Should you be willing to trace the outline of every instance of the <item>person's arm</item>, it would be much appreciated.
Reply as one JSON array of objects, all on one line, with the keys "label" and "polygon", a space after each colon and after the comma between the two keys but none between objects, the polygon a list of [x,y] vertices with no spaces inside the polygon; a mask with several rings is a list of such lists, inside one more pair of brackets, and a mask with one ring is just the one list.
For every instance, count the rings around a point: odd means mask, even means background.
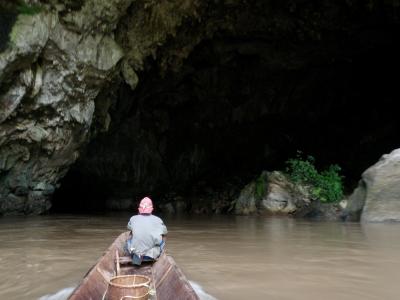
[{"label": "person's arm", "polygon": [[168,232],[167,228],[163,222],[161,220],[162,228],[162,232],[161,237],[162,235],[162,239],[165,243],[166,239],[166,236]]},{"label": "person's arm", "polygon": [[133,230],[133,219],[131,218],[128,223],[127,225],[127,229],[131,231]]},{"label": "person's arm", "polygon": [[167,235],[168,231],[167,228],[163,222],[164,221],[161,221],[162,235]]}]

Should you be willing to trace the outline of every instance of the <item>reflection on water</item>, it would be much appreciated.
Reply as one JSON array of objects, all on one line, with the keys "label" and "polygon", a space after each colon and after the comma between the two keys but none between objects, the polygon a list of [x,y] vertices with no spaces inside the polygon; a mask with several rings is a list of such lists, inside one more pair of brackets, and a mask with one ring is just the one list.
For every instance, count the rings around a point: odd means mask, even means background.
[{"label": "reflection on water", "polygon": [[[381,299],[390,300],[399,299],[400,289],[397,280],[400,274],[400,224],[371,224],[365,225],[322,222],[309,222],[291,219],[250,217],[194,217],[190,218],[164,218],[169,230],[167,249],[190,280],[200,285],[196,287],[220,300],[229,299],[305,299],[309,300],[352,299]],[[129,215],[111,215],[107,216],[51,216],[20,218],[0,218],[0,299],[63,299],[71,286],[75,286],[119,233],[125,230]]]}]

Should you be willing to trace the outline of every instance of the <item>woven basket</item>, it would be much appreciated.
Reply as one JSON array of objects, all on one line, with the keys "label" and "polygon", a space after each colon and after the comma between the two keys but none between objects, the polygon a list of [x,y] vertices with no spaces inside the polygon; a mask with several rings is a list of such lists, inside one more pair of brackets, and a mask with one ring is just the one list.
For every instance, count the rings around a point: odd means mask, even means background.
[{"label": "woven basket", "polygon": [[122,275],[110,278],[106,300],[126,300],[130,299],[141,300],[149,300],[150,278],[146,276],[142,275]]}]

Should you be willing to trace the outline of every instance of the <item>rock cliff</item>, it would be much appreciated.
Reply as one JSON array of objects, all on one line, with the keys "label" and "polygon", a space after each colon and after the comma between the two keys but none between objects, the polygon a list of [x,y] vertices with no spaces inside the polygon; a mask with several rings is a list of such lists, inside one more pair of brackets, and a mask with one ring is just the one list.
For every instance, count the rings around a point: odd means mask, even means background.
[{"label": "rock cliff", "polygon": [[65,175],[70,165],[74,163],[83,144],[88,141],[95,107],[95,100],[100,90],[112,75],[123,54],[112,33],[120,16],[125,12],[129,1],[87,1],[80,11],[71,11],[68,7],[58,4],[53,7],[42,3],[38,12],[18,14],[9,34],[6,48],[0,55],[0,80],[1,84],[0,111],[0,209],[1,213],[41,213],[50,207],[49,197],[55,190],[58,180]]}]

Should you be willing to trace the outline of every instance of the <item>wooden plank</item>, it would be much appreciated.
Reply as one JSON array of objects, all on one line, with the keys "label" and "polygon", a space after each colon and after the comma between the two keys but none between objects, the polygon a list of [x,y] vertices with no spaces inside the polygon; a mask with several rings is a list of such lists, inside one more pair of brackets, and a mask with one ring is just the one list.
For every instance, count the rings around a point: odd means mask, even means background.
[{"label": "wooden plank", "polygon": [[127,264],[132,263],[132,258],[129,256],[121,256],[120,258],[119,256],[119,261],[120,265],[123,264]]},{"label": "wooden plank", "polygon": [[119,276],[120,274],[120,264],[118,250],[115,250],[116,262],[115,260],[116,268],[116,275]]}]

